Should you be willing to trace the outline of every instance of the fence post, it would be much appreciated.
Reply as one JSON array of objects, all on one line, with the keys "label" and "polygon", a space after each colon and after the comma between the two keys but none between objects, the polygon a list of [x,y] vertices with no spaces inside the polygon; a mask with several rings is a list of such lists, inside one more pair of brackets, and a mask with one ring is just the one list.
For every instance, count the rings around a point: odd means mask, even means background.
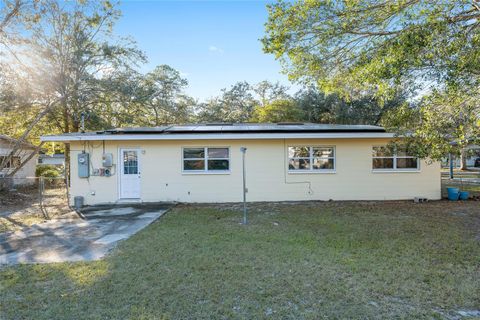
[{"label": "fence post", "polygon": [[44,177],[40,175],[39,180],[39,200],[40,208],[45,219],[49,219],[49,217],[47,213],[45,207],[44,209],[43,199],[45,187]]}]

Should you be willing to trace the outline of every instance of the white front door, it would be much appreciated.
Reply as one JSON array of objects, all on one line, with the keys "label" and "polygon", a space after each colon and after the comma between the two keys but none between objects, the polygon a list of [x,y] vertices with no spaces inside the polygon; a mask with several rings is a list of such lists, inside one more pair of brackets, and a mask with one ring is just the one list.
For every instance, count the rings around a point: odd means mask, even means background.
[{"label": "white front door", "polygon": [[120,188],[120,199],[140,199],[140,178],[141,180],[140,172],[139,149],[120,149],[120,183],[119,190]]}]

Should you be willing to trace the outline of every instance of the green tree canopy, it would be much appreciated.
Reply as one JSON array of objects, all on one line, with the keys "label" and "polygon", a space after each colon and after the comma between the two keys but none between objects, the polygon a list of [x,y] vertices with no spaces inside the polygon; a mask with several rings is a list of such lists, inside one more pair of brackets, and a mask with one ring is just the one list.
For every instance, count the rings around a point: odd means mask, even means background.
[{"label": "green tree canopy", "polygon": [[242,81],[243,82],[238,82],[228,89],[222,89],[221,94],[206,101],[208,102],[198,105],[197,120],[201,122],[245,122],[249,120],[255,107],[259,102],[255,99],[252,87],[249,83]]},{"label": "green tree canopy", "polygon": [[180,72],[167,65],[161,65],[156,67],[153,71],[147,73],[141,81],[141,87],[143,99],[142,103],[145,105],[145,112],[144,116],[147,125],[153,125],[157,126],[162,124],[187,122],[189,118],[189,107],[193,108],[194,101],[184,94],[184,90],[188,85],[188,81],[180,75]]},{"label": "green tree canopy", "polygon": [[[460,153],[467,143],[479,143],[478,129],[480,116],[479,108],[480,62],[480,5],[478,1],[466,0],[447,1],[397,0],[380,1],[372,0],[301,0],[294,2],[278,2],[268,6],[269,16],[266,26],[266,34],[263,39],[264,51],[272,54],[283,63],[284,69],[292,80],[315,84],[324,92],[335,92],[350,100],[364,101],[346,112],[349,119],[365,112],[375,115],[380,109],[385,121],[380,121],[402,133],[408,133],[420,154],[438,159],[447,152]],[[401,103],[399,108],[385,108],[391,101],[396,105],[398,96],[411,103],[408,107]]]},{"label": "green tree canopy", "polygon": [[293,99],[276,100],[264,106],[257,106],[255,109],[251,120],[255,122],[269,122],[273,123],[284,122],[301,122],[305,120],[305,115],[298,105]]},{"label": "green tree canopy", "polygon": [[480,41],[480,25],[477,20],[480,16],[480,7],[477,1],[466,0],[446,1],[396,0],[383,1],[369,0],[350,1],[344,0],[303,0],[292,3],[282,1],[268,6],[269,16],[266,26],[266,34],[263,40],[265,52],[273,54],[282,61],[291,79],[313,81],[326,91],[336,91],[346,95],[359,94],[368,89],[380,96],[395,93],[395,86],[409,84],[423,84],[427,81],[444,82],[478,82],[480,59],[478,52]]}]

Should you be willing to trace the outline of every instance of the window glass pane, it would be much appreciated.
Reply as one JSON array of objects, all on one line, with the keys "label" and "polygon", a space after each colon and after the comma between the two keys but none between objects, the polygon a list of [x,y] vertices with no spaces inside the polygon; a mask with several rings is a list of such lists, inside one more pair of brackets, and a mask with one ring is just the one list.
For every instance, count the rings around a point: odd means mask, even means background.
[{"label": "window glass pane", "polygon": [[136,151],[124,151],[123,154],[123,160],[124,174],[138,174],[138,156]]},{"label": "window glass pane", "polygon": [[124,169],[124,174],[138,174],[138,167],[136,166],[125,166]]},{"label": "window glass pane", "polygon": [[373,169],[393,169],[393,158],[374,158],[373,161]]},{"label": "window glass pane", "polygon": [[386,157],[393,156],[393,151],[389,148],[385,146],[376,146],[378,147],[373,147],[372,153],[374,157]]},{"label": "window glass pane", "polygon": [[183,149],[184,157],[185,159],[192,158],[204,158],[205,156],[204,148],[185,148]]},{"label": "window glass pane", "polygon": [[208,170],[229,170],[229,160],[208,160]]},{"label": "window glass pane", "polygon": [[397,147],[397,156],[403,157],[404,156],[408,156],[413,157],[414,155],[414,153],[410,150],[407,148],[403,146],[399,147]]},{"label": "window glass pane", "polygon": [[229,158],[229,149],[227,148],[208,148],[208,157],[211,158]]},{"label": "window glass pane", "polygon": [[184,170],[204,170],[205,168],[205,161],[203,160],[184,160]]},{"label": "window glass pane", "polygon": [[316,158],[314,158],[313,165],[313,169],[316,170],[323,170],[321,169],[328,170],[333,170],[334,168],[334,159]]},{"label": "window glass pane", "polygon": [[292,170],[309,170],[310,168],[310,160],[308,159],[290,159],[289,164],[289,169]]},{"label": "window glass pane", "polygon": [[309,147],[289,147],[288,151],[289,157],[289,158],[300,157],[308,157],[310,156]]},{"label": "window glass pane", "polygon": [[397,158],[397,168],[400,169],[417,169],[418,167],[418,163],[417,158]]},{"label": "window glass pane", "polygon": [[333,148],[318,147],[314,147],[313,150],[313,156],[316,157],[320,157],[324,158],[333,157],[334,155]]}]

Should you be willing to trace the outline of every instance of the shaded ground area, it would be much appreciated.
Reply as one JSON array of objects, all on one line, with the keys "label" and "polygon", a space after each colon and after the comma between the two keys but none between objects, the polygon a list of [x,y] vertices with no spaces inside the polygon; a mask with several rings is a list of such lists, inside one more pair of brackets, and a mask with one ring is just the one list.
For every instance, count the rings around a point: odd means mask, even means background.
[{"label": "shaded ground area", "polygon": [[158,223],[154,223],[117,246],[113,253],[100,261],[43,265],[24,265],[2,269],[0,273],[0,318],[13,319],[33,318],[43,319],[75,317],[85,319],[391,319],[477,319],[480,315],[480,214],[478,201],[458,202],[438,201],[419,204],[396,202],[340,202],[268,203],[249,205],[249,226],[241,225],[241,205],[199,205],[177,206]]},{"label": "shaded ground area", "polygon": [[442,197],[447,198],[447,187],[455,187],[459,188],[463,191],[469,191],[471,198],[475,199],[480,200],[480,169],[474,169],[466,171],[454,170],[453,180],[449,178],[449,171],[443,168],[442,173]]},{"label": "shaded ground area", "polygon": [[442,178],[442,197],[445,198],[447,197],[447,187],[454,187],[458,188],[462,191],[468,191],[470,194],[470,199],[480,200],[480,178],[456,178],[452,179],[446,178]]},{"label": "shaded ground area", "polygon": [[18,230],[24,227],[44,222],[50,218],[75,218],[77,215],[68,205],[67,201],[66,190],[64,186],[56,184],[56,185],[49,184],[41,196],[37,185],[10,192],[0,192],[0,233],[2,232]]},{"label": "shaded ground area", "polygon": [[59,219],[33,225],[14,232],[0,234],[0,264],[33,263],[44,263],[74,261],[89,261],[101,258],[114,247],[118,241],[126,239],[160,217],[169,206],[162,204],[150,204],[143,206],[111,206],[86,208],[82,213],[86,219]]}]

